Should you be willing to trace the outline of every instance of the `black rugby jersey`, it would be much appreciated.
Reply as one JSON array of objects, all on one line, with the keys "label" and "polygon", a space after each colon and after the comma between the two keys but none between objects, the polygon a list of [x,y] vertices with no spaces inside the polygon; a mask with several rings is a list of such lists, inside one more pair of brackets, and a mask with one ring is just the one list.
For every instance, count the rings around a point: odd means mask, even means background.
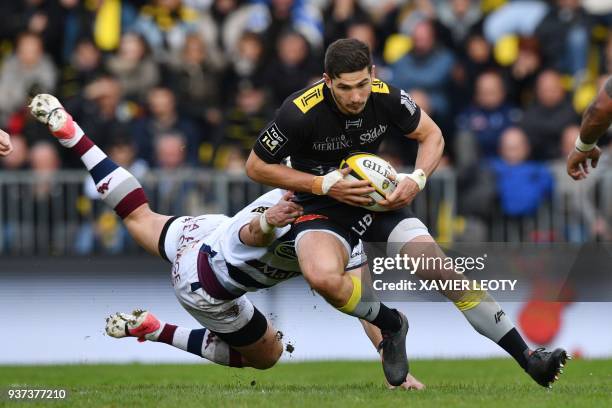
[{"label": "black rugby jersey", "polygon": [[[375,78],[372,83],[372,92],[363,111],[358,115],[345,115],[337,107],[330,91],[322,80],[304,90],[300,90],[287,98],[276,113],[275,117],[260,134],[253,149],[259,158],[268,163],[279,163],[286,157],[291,156],[291,166],[295,169],[315,175],[323,175],[338,167],[342,159],[352,152],[365,152],[376,153],[384,137],[394,127],[403,134],[408,134],[414,131],[418,125],[421,114],[420,110],[408,93]],[[311,194],[300,193],[301,199],[314,198]]]}]

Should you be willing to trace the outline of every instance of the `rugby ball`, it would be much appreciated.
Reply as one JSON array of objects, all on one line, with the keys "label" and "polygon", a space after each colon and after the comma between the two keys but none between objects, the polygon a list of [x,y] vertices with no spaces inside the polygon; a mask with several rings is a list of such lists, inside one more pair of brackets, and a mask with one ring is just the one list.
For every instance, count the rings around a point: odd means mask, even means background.
[{"label": "rugby ball", "polygon": [[397,175],[396,171],[387,161],[376,155],[368,153],[353,153],[344,159],[340,164],[340,168],[351,167],[351,172],[345,176],[344,180],[368,180],[375,191],[367,195],[372,198],[372,204],[361,206],[369,210],[379,212],[388,211],[388,208],[378,204],[395,190],[398,182],[388,179],[389,174]]}]

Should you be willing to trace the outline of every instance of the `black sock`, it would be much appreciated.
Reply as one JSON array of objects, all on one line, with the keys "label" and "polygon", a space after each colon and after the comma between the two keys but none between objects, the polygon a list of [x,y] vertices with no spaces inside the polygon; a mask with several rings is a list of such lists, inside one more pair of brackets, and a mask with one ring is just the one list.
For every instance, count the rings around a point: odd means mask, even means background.
[{"label": "black sock", "polygon": [[525,342],[521,336],[515,328],[513,328],[499,340],[498,345],[501,347],[513,357],[523,369],[527,369],[527,356],[525,352],[528,348],[527,344]]},{"label": "black sock", "polygon": [[387,331],[398,331],[401,327],[401,320],[398,313],[395,309],[391,309],[387,307],[381,302],[379,312],[377,316],[370,322],[374,325],[382,330]]}]

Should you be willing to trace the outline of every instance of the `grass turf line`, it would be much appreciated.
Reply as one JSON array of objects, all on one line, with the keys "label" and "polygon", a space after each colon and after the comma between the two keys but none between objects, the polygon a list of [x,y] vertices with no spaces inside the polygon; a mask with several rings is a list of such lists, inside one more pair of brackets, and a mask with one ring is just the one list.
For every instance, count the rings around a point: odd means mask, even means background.
[{"label": "grass turf line", "polygon": [[7,400],[7,388],[66,388],[69,395],[65,401],[30,401],[24,406],[147,407],[167,406],[177,408],[217,406],[294,407],[350,406],[387,407],[405,403],[412,407],[473,407],[485,406],[518,408],[541,406],[557,408],[561,406],[582,407],[594,407],[607,406],[612,400],[612,360],[579,360],[570,362],[561,378],[550,391],[537,385],[511,360],[418,360],[411,363],[411,372],[427,385],[427,391],[386,390],[380,364],[375,362],[326,362],[281,364],[267,371],[248,369],[231,369],[210,364],[196,365],[78,365],[56,366],[0,366],[0,406],[17,406],[15,401]]}]

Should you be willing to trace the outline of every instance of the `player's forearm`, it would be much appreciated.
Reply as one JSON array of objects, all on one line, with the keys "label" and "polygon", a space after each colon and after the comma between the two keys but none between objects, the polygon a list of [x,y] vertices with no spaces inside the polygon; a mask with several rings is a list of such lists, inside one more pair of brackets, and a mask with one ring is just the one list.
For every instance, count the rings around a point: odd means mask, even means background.
[{"label": "player's forearm", "polygon": [[415,169],[422,169],[428,177],[435,171],[441,159],[443,152],[445,143],[441,132],[439,129],[434,131],[425,138],[419,142],[418,150],[415,165]]},{"label": "player's forearm", "polygon": [[588,107],[583,116],[580,133],[580,139],[583,143],[588,144],[596,143],[609,127],[612,120],[612,76],[605,83],[603,89],[601,89],[596,98]]},{"label": "player's forearm", "polygon": [[305,192],[311,192],[314,178],[314,176],[310,174],[296,170],[284,165],[278,164],[271,164],[263,162],[250,166],[247,163],[247,174],[250,178],[259,183],[275,187],[279,187],[287,190]]},{"label": "player's forearm", "polygon": [[262,230],[261,226],[260,217],[258,216],[252,219],[250,223],[242,227],[240,231],[240,238],[243,243],[248,246],[263,247],[268,245],[272,240],[274,236],[273,230],[268,231],[267,233]]},{"label": "player's forearm", "polygon": [[608,129],[612,120],[612,101],[606,106],[605,102],[600,100],[602,98],[598,97],[587,109],[583,117],[580,132],[580,139],[586,144],[596,143],[599,139]]}]

